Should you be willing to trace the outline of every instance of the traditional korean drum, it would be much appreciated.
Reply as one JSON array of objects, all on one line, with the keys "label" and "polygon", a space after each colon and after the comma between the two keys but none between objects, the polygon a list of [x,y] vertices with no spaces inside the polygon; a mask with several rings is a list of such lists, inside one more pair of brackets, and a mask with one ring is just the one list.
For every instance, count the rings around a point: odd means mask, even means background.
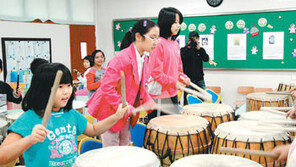
[{"label": "traditional korean drum", "polygon": [[[286,121],[290,120],[285,117],[287,116],[276,114],[271,112],[265,111],[253,111],[251,112],[246,112],[241,115],[239,119],[240,120],[244,120],[259,121],[263,121],[261,120],[268,121]],[[288,125],[283,125],[286,127],[294,127],[296,126]],[[295,132],[290,132],[291,136],[295,136]]]},{"label": "traditional korean drum", "polygon": [[82,101],[76,100],[74,100],[73,103],[73,109],[77,110],[78,111],[82,114],[83,114],[83,109],[86,105],[86,103]]},{"label": "traditional korean drum", "polygon": [[0,142],[1,144],[3,140],[6,135],[5,136],[6,132],[5,131],[7,127],[8,123],[7,121],[1,118],[0,119]]},{"label": "traditional korean drum", "polygon": [[197,104],[193,104],[184,106],[181,112],[181,113],[185,115],[189,115],[200,116],[208,120],[210,124],[212,132],[216,129],[218,125],[224,122],[226,122],[234,120],[234,112],[231,106],[225,104],[205,103],[201,103]]},{"label": "traditional korean drum", "polygon": [[261,93],[252,93],[248,94],[246,98],[247,98],[246,103],[247,107],[246,110],[249,111],[255,111],[260,110],[261,107],[288,107],[289,105],[289,100],[287,95],[280,95],[268,94],[260,92]]},{"label": "traditional korean drum", "polygon": [[[265,128],[270,128],[271,126],[266,126],[258,125],[258,121],[230,121],[232,122],[227,122],[219,125],[214,133],[215,135],[212,148],[211,153],[220,154],[219,149],[221,147],[225,147],[245,149],[256,150],[268,151],[272,151],[276,146],[287,144],[291,142],[290,135],[286,132],[280,130],[272,131],[265,131],[261,130]],[[235,154],[238,156],[250,159],[259,163],[264,166],[284,166],[284,163],[280,164],[275,162],[275,160],[269,157],[259,156],[255,155],[251,155]],[[271,125],[275,128],[275,126],[278,130],[281,126]]]},{"label": "traditional korean drum", "polygon": [[162,164],[166,165],[170,165],[172,162],[185,156],[201,153],[208,153],[211,145],[210,133],[209,122],[205,119],[201,117],[196,117],[184,115],[166,115],[164,116],[156,117],[149,122],[146,128],[145,136],[144,141],[144,147],[154,152],[160,159]]},{"label": "traditional korean drum", "polygon": [[113,147],[108,147],[92,150],[82,154],[76,159],[74,165],[73,163],[73,167],[160,167],[160,163],[156,156],[153,152],[146,149],[141,148],[132,146],[111,146]]},{"label": "traditional korean drum", "polygon": [[186,157],[180,159],[174,162],[170,167],[262,167],[261,165],[254,161],[244,158],[236,156],[226,155],[206,154],[201,154],[199,155],[193,155]]},{"label": "traditional korean drum", "polygon": [[9,122],[11,123],[15,121],[18,117],[24,113],[25,112],[21,109],[17,109],[15,110],[8,110],[7,113],[6,117]]}]

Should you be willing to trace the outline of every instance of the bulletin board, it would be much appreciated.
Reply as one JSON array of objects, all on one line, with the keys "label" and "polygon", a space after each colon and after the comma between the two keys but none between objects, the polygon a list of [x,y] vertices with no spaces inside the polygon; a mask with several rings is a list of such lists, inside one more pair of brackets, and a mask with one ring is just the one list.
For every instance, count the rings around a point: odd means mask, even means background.
[{"label": "bulletin board", "polygon": [[[30,69],[30,65],[34,58],[42,58],[48,60],[50,63],[52,59],[51,52],[51,38],[1,38],[2,44],[2,55],[3,65],[4,79],[7,82],[16,82],[17,70],[19,69],[20,82],[28,84],[31,80],[32,75]],[[19,60],[19,63],[16,62]]]},{"label": "bulletin board", "polygon": [[[215,69],[251,69],[292,70],[296,70],[296,35],[295,31],[296,19],[295,20],[296,11],[293,10],[289,11],[274,11],[250,13],[230,14],[195,16],[184,17],[180,33],[181,41],[184,40],[183,45],[187,43],[188,35],[191,31],[195,30],[201,35],[209,35],[213,37],[213,55],[214,61],[218,63],[217,67],[207,64],[209,63],[204,63],[204,68]],[[124,35],[137,20],[113,20],[114,45],[115,51],[119,51],[120,43]],[[234,49],[238,43],[230,41],[242,37],[246,46]],[[234,54],[244,54],[245,58],[242,60],[234,56],[230,58]],[[157,22],[157,19],[152,19],[152,21]],[[233,44],[233,48],[229,46]]]}]

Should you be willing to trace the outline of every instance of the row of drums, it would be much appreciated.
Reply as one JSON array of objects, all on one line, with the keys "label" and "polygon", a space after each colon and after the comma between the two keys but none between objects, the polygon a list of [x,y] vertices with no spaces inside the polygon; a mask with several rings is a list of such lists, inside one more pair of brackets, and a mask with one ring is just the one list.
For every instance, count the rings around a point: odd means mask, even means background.
[{"label": "row of drums", "polygon": [[[160,116],[153,119],[147,124],[144,140],[144,148],[132,147],[133,146],[108,147],[87,152],[79,156],[76,160],[74,166],[80,167],[87,166],[150,166],[156,167],[161,166],[184,167],[199,166],[208,167],[239,166],[239,167],[254,166],[285,166],[284,163],[277,162],[271,158],[262,156],[237,154],[223,154],[219,152],[219,147],[225,147],[256,150],[271,151],[277,146],[283,145],[291,142],[291,134],[282,130],[282,127],[274,125],[263,125],[259,123],[263,120],[285,120],[284,116],[264,111],[253,111],[244,113],[238,121],[234,121],[234,112],[229,105],[221,104],[203,103],[184,106],[182,110],[181,114]],[[271,130],[263,130],[270,127],[275,128]]]},{"label": "row of drums", "polygon": [[[168,115],[155,118],[150,121],[147,126],[144,142],[144,148],[153,151],[158,157],[163,165],[169,166],[175,161],[184,157],[197,154],[221,154],[218,149],[221,147],[225,147],[267,151],[271,151],[277,146],[291,143],[291,134],[283,130],[280,126],[259,124],[262,119],[267,120],[267,119],[274,120],[284,119],[286,117],[265,111],[254,111],[243,114],[239,121],[234,121],[234,112],[229,105],[221,104],[202,103],[184,106],[180,115]],[[262,156],[237,154],[231,154],[233,155],[249,159],[254,161],[264,166],[283,166],[286,164],[277,162],[271,158]],[[274,130],[269,128],[271,127],[276,129]],[[215,155],[207,155],[211,157]]]}]

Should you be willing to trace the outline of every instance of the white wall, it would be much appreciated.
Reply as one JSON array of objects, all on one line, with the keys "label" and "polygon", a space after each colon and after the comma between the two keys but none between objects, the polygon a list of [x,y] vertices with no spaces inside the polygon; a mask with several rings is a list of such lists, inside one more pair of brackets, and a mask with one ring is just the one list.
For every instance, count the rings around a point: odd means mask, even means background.
[{"label": "white wall", "polygon": [[[111,59],[114,53],[113,38],[113,31],[112,20],[115,19],[134,18],[145,17],[157,17],[158,13],[161,8],[170,6],[178,8],[184,15],[199,15],[221,13],[240,12],[264,10],[284,10],[293,8],[296,9],[296,0],[250,0],[246,1],[240,0],[224,0],[220,7],[214,8],[210,7],[206,2],[206,0],[148,0],[150,1],[142,0],[126,0],[122,1],[116,0],[96,0],[96,28],[97,48],[103,49],[107,56],[107,61]],[[289,83],[292,79],[296,81],[296,72],[282,71],[214,71],[205,71],[205,76],[206,84],[210,86],[219,85],[222,89],[223,103],[232,104],[236,99],[241,98],[237,94],[237,86],[250,85],[257,87],[269,87],[276,88],[279,82],[285,82]]]},{"label": "white wall", "polygon": [[[20,22],[4,21],[0,21],[0,38],[6,37],[25,38],[51,38],[52,63],[53,62],[57,62],[62,63],[68,67],[69,68],[71,67],[70,58],[70,49],[69,30],[69,26],[67,25],[48,24],[32,23]],[[0,49],[1,59],[3,60],[2,50],[1,46]],[[3,74],[0,76],[3,77]]]}]

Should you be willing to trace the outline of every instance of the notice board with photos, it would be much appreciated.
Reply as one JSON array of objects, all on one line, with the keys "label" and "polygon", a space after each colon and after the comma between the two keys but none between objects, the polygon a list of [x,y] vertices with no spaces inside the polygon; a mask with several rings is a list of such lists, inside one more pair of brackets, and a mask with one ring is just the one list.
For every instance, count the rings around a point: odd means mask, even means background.
[{"label": "notice board with photos", "polygon": [[19,82],[22,83],[29,84],[31,80],[32,76],[30,69],[30,65],[32,61],[36,58],[42,58],[51,62],[52,58],[51,53],[51,38],[12,38],[1,38],[2,44],[2,55],[3,65],[4,79],[7,82],[17,82],[17,76],[19,73]]},{"label": "notice board with photos", "polygon": [[[296,13],[295,9],[288,11],[274,11],[250,13],[231,14],[211,15],[184,17],[179,36],[177,40],[182,48],[187,42],[189,32],[196,30],[200,35],[200,45],[205,48],[211,59],[217,62],[217,66],[209,65],[209,63],[204,63],[204,68],[217,69],[273,69],[277,70],[286,69],[296,70],[296,35],[295,31],[296,19],[295,20]],[[127,19],[125,20],[114,20],[113,24],[114,42],[115,52],[118,52],[120,47],[121,41],[125,33],[136,23],[137,19]],[[152,21],[157,22],[157,19],[152,19]]]}]

